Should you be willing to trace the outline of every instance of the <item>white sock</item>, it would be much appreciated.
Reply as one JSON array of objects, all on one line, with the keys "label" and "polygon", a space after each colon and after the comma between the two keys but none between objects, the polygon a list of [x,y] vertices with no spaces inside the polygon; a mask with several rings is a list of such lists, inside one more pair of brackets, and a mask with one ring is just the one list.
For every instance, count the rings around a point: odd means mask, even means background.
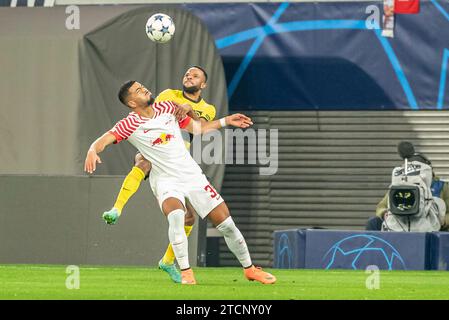
[{"label": "white sock", "polygon": [[243,236],[233,221],[232,217],[229,217],[226,219],[216,227],[223,235],[226,243],[228,247],[231,251],[237,258],[241,264],[244,268],[251,267],[252,263],[248,249],[245,240]]},{"label": "white sock", "polygon": [[188,251],[188,242],[186,234],[184,229],[185,213],[182,209],[178,209],[169,213],[167,217],[168,218],[169,226],[168,234],[170,243],[171,243],[174,253],[180,268],[182,270],[190,268],[189,262]]}]

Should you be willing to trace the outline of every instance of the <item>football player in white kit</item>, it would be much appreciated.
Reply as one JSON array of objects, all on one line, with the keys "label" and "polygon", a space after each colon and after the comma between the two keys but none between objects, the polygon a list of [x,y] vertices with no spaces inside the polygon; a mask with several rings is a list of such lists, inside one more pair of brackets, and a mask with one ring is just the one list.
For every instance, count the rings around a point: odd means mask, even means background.
[{"label": "football player in white kit", "polygon": [[243,236],[231,218],[229,210],[224,201],[207,179],[184,145],[180,129],[185,129],[191,133],[198,132],[203,133],[229,125],[241,128],[246,128],[252,125],[251,119],[241,114],[234,114],[215,121],[204,123],[194,120],[187,116],[178,121],[174,115],[182,107],[186,114],[189,110],[187,105],[179,106],[169,101],[154,102],[151,92],[141,84],[135,81],[128,81],[119,89],[119,100],[131,110],[128,116],[120,121],[110,130],[93,142],[87,153],[84,170],[89,173],[95,172],[97,162],[101,163],[98,153],[102,152],[106,146],[123,140],[127,140],[138,149],[141,154],[152,163],[152,169],[150,175],[151,188],[158,201],[162,211],[167,217],[169,224],[168,236],[181,271],[182,284],[197,284],[188,260],[188,241],[184,230],[185,198],[187,198],[201,218],[208,217],[214,226],[223,234],[226,244],[237,258],[244,269],[244,275],[249,280],[255,280],[265,284],[271,284],[277,281],[275,277],[252,264],[249,252]]}]

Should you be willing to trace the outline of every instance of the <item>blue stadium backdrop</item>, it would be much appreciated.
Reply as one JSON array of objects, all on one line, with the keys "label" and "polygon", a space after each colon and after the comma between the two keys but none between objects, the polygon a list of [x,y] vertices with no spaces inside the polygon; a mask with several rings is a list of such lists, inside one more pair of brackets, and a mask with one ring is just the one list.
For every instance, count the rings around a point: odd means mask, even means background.
[{"label": "blue stadium backdrop", "polygon": [[[397,14],[395,20],[395,38],[382,38],[380,29],[369,29],[366,22],[373,12],[367,7],[376,6],[382,14],[382,1],[372,2],[260,3],[185,4],[181,5],[202,19],[214,37],[223,59],[228,85],[231,110],[387,110],[449,109],[449,85],[447,80],[449,51],[449,0],[429,0],[422,1],[419,14]],[[0,0],[0,6],[27,6],[28,0]],[[31,6],[54,6],[54,0],[35,0]]]},{"label": "blue stadium backdrop", "polygon": [[185,6],[202,19],[214,36],[225,65],[231,109],[238,110],[250,109],[261,110],[277,109],[334,110],[449,109],[449,87],[447,80],[449,53],[449,1],[422,1],[420,14],[396,15],[395,35],[394,39],[381,37],[381,30],[367,28],[366,21],[372,12],[366,13],[369,5],[381,6],[379,2],[325,3],[273,3],[251,4],[190,4]]},{"label": "blue stadium backdrop", "polygon": [[290,229],[274,231],[274,258],[273,264],[274,268],[289,269],[305,268],[310,269],[345,269],[364,270],[371,265],[383,270],[449,270],[449,233],[445,232],[420,233],[416,232],[402,233],[404,232],[356,231]]}]

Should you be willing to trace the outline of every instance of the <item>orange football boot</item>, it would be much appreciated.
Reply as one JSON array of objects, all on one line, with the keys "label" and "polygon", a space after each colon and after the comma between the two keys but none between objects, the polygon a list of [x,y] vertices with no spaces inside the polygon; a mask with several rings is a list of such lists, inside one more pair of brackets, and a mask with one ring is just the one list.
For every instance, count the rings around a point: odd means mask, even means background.
[{"label": "orange football boot", "polygon": [[244,274],[247,279],[251,281],[257,281],[262,283],[263,284],[272,284],[276,282],[276,277],[269,273],[263,271],[260,267],[255,267],[254,265],[249,268],[244,269]]},{"label": "orange football boot", "polygon": [[180,283],[190,285],[194,285],[196,284],[196,280],[195,280],[193,271],[190,267],[189,269],[181,271],[182,282]]}]

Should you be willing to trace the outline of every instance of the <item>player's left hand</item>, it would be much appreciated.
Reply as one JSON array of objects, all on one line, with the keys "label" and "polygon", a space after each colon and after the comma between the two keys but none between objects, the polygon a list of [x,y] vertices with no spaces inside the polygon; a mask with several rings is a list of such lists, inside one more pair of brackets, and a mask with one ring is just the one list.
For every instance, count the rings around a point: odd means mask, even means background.
[{"label": "player's left hand", "polygon": [[227,125],[231,125],[235,127],[242,128],[247,128],[254,124],[253,123],[251,119],[251,118],[239,113],[231,115],[230,115],[226,117],[226,123]]}]

